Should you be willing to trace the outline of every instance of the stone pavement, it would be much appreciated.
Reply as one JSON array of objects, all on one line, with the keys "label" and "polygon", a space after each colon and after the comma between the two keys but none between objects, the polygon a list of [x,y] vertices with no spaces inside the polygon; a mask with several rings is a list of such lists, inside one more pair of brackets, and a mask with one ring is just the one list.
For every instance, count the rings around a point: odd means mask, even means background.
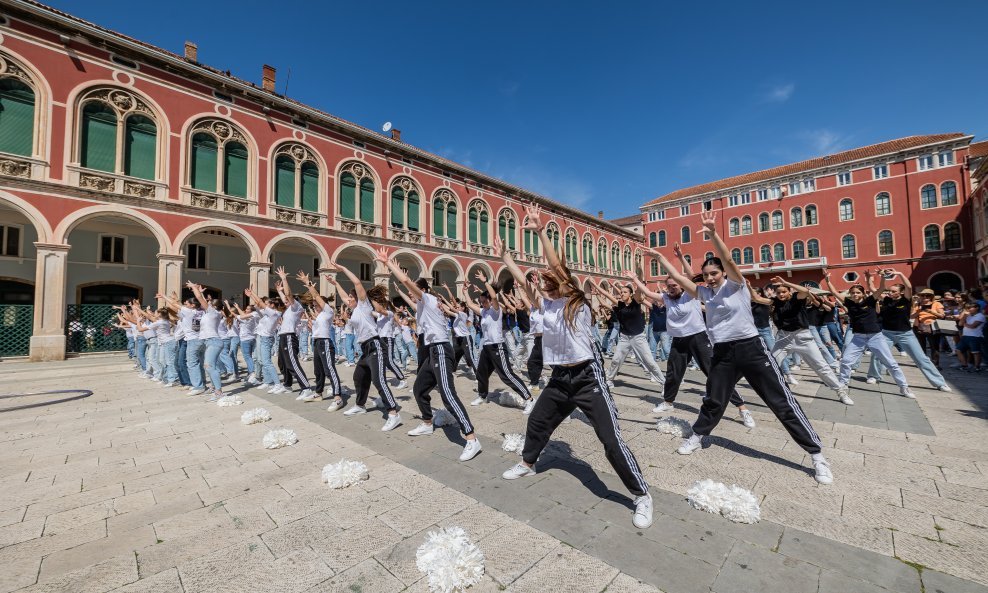
[{"label": "stone pavement", "polygon": [[[95,391],[91,398],[31,409],[2,411],[40,398],[0,399],[1,472],[7,484],[0,497],[0,591],[165,591],[274,590],[425,591],[429,588],[414,565],[414,551],[434,525],[461,525],[487,555],[487,577],[478,590],[677,591],[988,591],[983,565],[988,549],[988,448],[984,438],[988,394],[975,375],[947,373],[956,393],[917,389],[918,401],[899,399],[888,384],[854,383],[855,407],[844,411],[805,371],[796,392],[827,448],[837,481],[829,487],[815,484],[806,456],[758,401],[749,402],[760,425],[747,430],[730,412],[703,450],[685,458],[674,453],[679,440],[652,430],[655,395],[633,365],[625,366],[616,390],[623,432],[654,489],[656,523],[644,532],[632,528],[630,497],[613,474],[590,427],[580,420],[561,426],[539,464],[539,476],[514,482],[501,481],[499,474],[519,458],[500,450],[501,433],[525,431],[521,411],[493,404],[469,409],[486,450],[467,465],[455,461],[463,439],[452,430],[414,439],[404,433],[416,423],[409,392],[402,393],[405,427],[381,434],[379,413],[349,418],[325,412],[325,406],[245,390],[246,406],[219,408],[135,377],[124,357],[110,355],[49,364],[0,362],[0,393],[79,387]],[[740,484],[760,497],[763,521],[742,526],[690,508],[683,495],[693,481],[705,478]],[[318,480],[321,467],[344,456],[367,462],[372,479],[344,491],[330,491]],[[274,451],[261,448],[261,435],[271,426],[291,426],[302,439],[296,447]],[[692,421],[702,392],[702,375],[690,374],[674,414]],[[267,425],[241,426],[240,412],[261,403],[275,416]],[[472,399],[471,383],[459,377],[456,384],[464,400]],[[904,367],[912,383],[924,384],[913,366]]]}]

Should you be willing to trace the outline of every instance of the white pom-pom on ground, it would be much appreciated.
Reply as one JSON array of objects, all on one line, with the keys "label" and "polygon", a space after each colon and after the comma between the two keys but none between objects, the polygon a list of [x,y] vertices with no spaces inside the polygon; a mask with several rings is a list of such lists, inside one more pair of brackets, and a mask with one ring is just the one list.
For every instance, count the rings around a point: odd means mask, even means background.
[{"label": "white pom-pom on ground", "polygon": [[513,433],[509,434],[505,434],[502,444],[502,450],[510,452],[515,452],[519,455],[521,455],[523,451],[525,443],[525,436],[521,434]]},{"label": "white pom-pom on ground", "polygon": [[439,409],[434,412],[432,421],[433,427],[439,427],[458,424],[449,412],[443,409]]},{"label": "white pom-pom on ground", "polygon": [[670,434],[685,438],[691,436],[693,432],[691,426],[687,421],[676,417],[670,416],[661,418],[656,423],[655,429],[661,433]]},{"label": "white pom-pom on ground", "polygon": [[725,484],[708,479],[694,482],[692,487],[687,491],[687,498],[690,505],[697,509],[712,513],[719,514],[724,503],[732,494]]},{"label": "white pom-pom on ground", "polygon": [[324,467],[321,475],[322,481],[328,484],[330,488],[339,489],[348,487],[361,481],[369,479],[369,472],[367,467],[363,462],[342,459],[334,464],[329,464]]},{"label": "white pom-pom on ground", "polygon": [[736,485],[728,487],[725,484],[708,479],[694,482],[692,487],[687,491],[687,498],[690,505],[697,509],[712,513],[719,513],[729,520],[740,523],[756,523],[760,518],[760,508],[757,500],[753,493]]},{"label": "white pom-pom on ground", "polygon": [[463,590],[480,582],[484,574],[484,556],[480,549],[470,541],[462,528],[456,526],[428,532],[425,542],[418,549],[416,555],[416,563],[419,570],[428,575],[430,591],[434,593],[450,593]]},{"label": "white pom-pom on ground", "polygon": [[234,395],[227,395],[222,397],[221,397],[216,401],[216,405],[220,407],[224,407],[235,406],[244,404],[244,400],[240,396]]},{"label": "white pom-pom on ground", "polygon": [[263,446],[268,449],[275,449],[293,445],[299,441],[294,430],[286,428],[281,428],[268,431],[263,438]]},{"label": "white pom-pom on ground", "polygon": [[500,406],[519,408],[524,408],[526,403],[522,397],[511,391],[503,391],[498,393],[497,398],[497,402]]},{"label": "white pom-pom on ground", "polygon": [[241,419],[242,424],[247,425],[265,422],[271,420],[271,414],[264,408],[255,408],[246,411],[242,414]]},{"label": "white pom-pom on ground", "polygon": [[729,489],[732,495],[732,499],[726,502],[721,509],[721,513],[724,517],[733,522],[751,524],[758,522],[760,519],[760,508],[757,499],[753,493],[748,490],[736,485],[732,485]]}]

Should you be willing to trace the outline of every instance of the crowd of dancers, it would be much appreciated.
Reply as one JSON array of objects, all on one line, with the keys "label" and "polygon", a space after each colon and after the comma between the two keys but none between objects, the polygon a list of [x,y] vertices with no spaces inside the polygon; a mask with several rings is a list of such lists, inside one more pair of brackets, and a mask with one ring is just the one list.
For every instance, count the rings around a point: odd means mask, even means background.
[{"label": "crowd of dancers", "polygon": [[[216,401],[232,381],[273,394],[293,393],[302,402],[329,400],[328,410],[349,417],[367,413],[371,386],[378,396],[371,405],[384,411],[383,431],[393,430],[403,423],[397,392],[407,388],[406,373],[415,372],[411,391],[422,420],[407,433],[419,437],[434,433],[432,395],[434,389],[466,440],[459,460],[470,461],[483,449],[454,380],[458,372],[477,384],[470,406],[481,406],[492,397],[490,378],[494,373],[518,399],[527,423],[522,461],[503,473],[510,480],[535,475],[535,464],[555,429],[579,408],[604,446],[606,457],[635,499],[634,525],[642,529],[652,523],[652,500],[637,460],[622,436],[612,390],[622,365],[632,356],[661,397],[654,414],[672,411],[687,371],[692,368],[706,375],[706,389],[692,432],[676,449],[682,455],[695,453],[719,423],[730,401],[746,427],[755,428],[755,420],[736,387],[742,378],[811,458],[816,481],[828,485],[834,478],[819,438],[789,387],[798,384],[794,374],[805,363],[844,405],[854,405],[847,386],[866,349],[872,353],[867,382],[877,382],[888,371],[903,397],[915,397],[889,345],[911,356],[935,389],[950,390],[913,329],[917,317],[930,324],[949,319],[964,336],[957,347],[960,362],[966,355],[979,368],[984,316],[975,306],[952,318],[923,290],[915,307],[906,276],[888,268],[866,272],[866,282],[839,293],[824,275],[829,294],[775,277],[765,289],[751,285],[732,260],[730,250],[715,230],[715,213],[705,212],[700,219],[716,253],[704,261],[697,276],[677,245],[675,266],[662,252],[652,250],[669,277],[652,287],[629,270],[626,282],[611,290],[595,283],[588,294],[556,253],[544,229],[548,222],[537,206],[529,206],[524,227],[540,239],[548,267],[524,274],[498,239],[494,245],[511,277],[503,286],[481,272],[456,295],[446,286],[410,278],[383,247],[375,257],[399,285],[395,300],[383,284],[366,288],[349,269],[331,262],[330,294],[321,294],[312,279],[301,271],[292,279],[279,267],[273,297],[245,289],[243,304],[211,297],[202,287],[189,281],[187,297],[155,295],[164,305],[156,310],[135,304],[119,307],[118,322],[132,340],[141,376],[168,386],[187,386],[189,395]],[[839,311],[848,316],[848,334],[832,332]],[[353,366],[351,386],[345,386],[336,365]],[[315,379],[310,379],[301,363],[310,358]],[[604,307],[595,313],[590,305],[593,294]],[[656,359],[667,362],[664,373]],[[352,288],[340,284],[341,274]]]}]

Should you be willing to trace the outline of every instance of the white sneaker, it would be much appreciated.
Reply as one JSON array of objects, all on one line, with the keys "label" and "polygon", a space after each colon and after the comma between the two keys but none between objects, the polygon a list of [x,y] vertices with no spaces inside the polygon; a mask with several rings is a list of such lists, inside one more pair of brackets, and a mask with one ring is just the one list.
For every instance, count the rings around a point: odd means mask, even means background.
[{"label": "white sneaker", "polygon": [[800,365],[790,365],[790,369],[793,371],[800,371],[801,369]]},{"label": "white sneaker", "polygon": [[525,404],[523,411],[523,415],[530,415],[535,406],[536,402],[536,397],[531,397]]},{"label": "white sneaker", "polygon": [[615,384],[614,384],[613,380],[608,379],[606,382],[607,386],[610,388],[614,388]]},{"label": "white sneaker", "polygon": [[170,382],[162,384],[162,387],[167,388],[173,387],[176,384],[171,382]]},{"label": "white sneaker", "polygon": [[514,466],[503,473],[502,478],[510,480],[537,475],[534,469],[527,466],[522,463],[519,463]]},{"label": "white sneaker", "polygon": [[160,383],[161,381],[162,380],[156,377],[153,377],[152,380],[152,382]]},{"label": "white sneaker", "polygon": [[744,425],[749,428],[756,428],[756,423],[751,412],[748,410],[740,410],[740,416]]},{"label": "white sneaker", "polygon": [[309,389],[307,389],[302,392],[303,397],[302,397],[301,401],[306,402],[320,401],[323,399],[323,395],[315,392]]},{"label": "white sneaker", "polygon": [[877,384],[878,380],[876,378],[872,377],[868,377],[866,380],[866,383],[872,385]]},{"label": "white sneaker", "polygon": [[146,379],[150,377],[147,373],[141,372],[143,373],[138,374],[138,378]]},{"label": "white sneaker", "polygon": [[214,391],[206,401],[209,402],[215,402],[223,396],[222,392]]},{"label": "white sneaker", "polygon": [[813,461],[815,472],[815,478],[818,483],[823,484],[831,484],[833,481],[833,475],[829,463],[826,459],[821,458]]},{"label": "white sneaker", "polygon": [[476,457],[481,452],[482,448],[480,441],[476,438],[471,440],[467,440],[463,451],[459,457],[460,462],[468,461]]},{"label": "white sneaker", "polygon": [[642,529],[649,527],[653,521],[652,515],[653,513],[652,499],[649,493],[635,499],[636,508],[633,517],[633,523],[635,527]]},{"label": "white sneaker", "polygon": [[335,400],[328,406],[327,411],[332,412],[339,410],[343,407],[343,402],[339,400]]},{"label": "white sneaker", "polygon": [[402,423],[400,415],[398,413],[389,415],[387,420],[381,429],[381,430],[386,432],[394,429]]},{"label": "white sneaker", "polygon": [[946,392],[952,392],[952,389],[947,385],[943,385],[938,388],[939,391]]},{"label": "white sneaker", "polygon": [[419,436],[430,435],[434,433],[434,428],[433,424],[429,423],[423,423],[418,426],[407,432],[408,435],[413,436]]},{"label": "white sneaker", "polygon": [[289,392],[291,391],[288,388],[281,384],[275,384],[273,388],[267,393],[272,394],[279,394]]},{"label": "white sneaker", "polygon": [[267,391],[273,388],[274,386],[273,384],[263,383],[256,386],[256,388],[263,391]]},{"label": "white sneaker", "polygon": [[897,351],[898,356],[903,357],[907,356],[907,353],[904,351]]},{"label": "white sneaker", "polygon": [[674,410],[674,407],[672,403],[666,401],[662,401],[657,405],[653,408],[652,413],[657,414],[666,412]]},{"label": "white sneaker", "polygon": [[351,408],[347,409],[343,415],[350,416],[368,413],[365,407],[354,404]]},{"label": "white sneaker", "polygon": [[401,380],[396,387],[396,389],[403,389],[407,388],[407,381],[405,380]]},{"label": "white sneaker", "polygon": [[351,362],[347,362],[345,365],[345,366],[350,367],[354,367],[355,365],[355,364]]},{"label": "white sneaker", "polygon": [[914,394],[909,387],[904,387],[900,389],[900,395],[907,398],[911,399],[915,399],[915,395]]},{"label": "white sneaker", "polygon": [[303,389],[298,396],[295,397],[296,401],[302,401],[306,396],[306,389]]},{"label": "white sneaker", "polygon": [[538,396],[541,390],[542,389],[538,386],[540,385],[530,385],[529,388],[530,393],[534,396]]},{"label": "white sneaker", "polygon": [[481,405],[486,402],[486,399],[478,396],[478,397],[474,399],[471,403],[472,406],[477,406]]},{"label": "white sneaker", "polygon": [[249,384],[254,384],[258,382],[254,373],[250,373],[245,382]]},{"label": "white sneaker", "polygon": [[847,405],[854,405],[854,401],[849,397],[848,392],[848,387],[845,385],[841,385],[837,392],[838,397],[841,402]]},{"label": "white sneaker", "polygon": [[686,438],[677,450],[677,453],[684,455],[688,455],[701,448],[702,444],[700,435],[694,434],[687,438]]},{"label": "white sneaker", "polygon": [[205,393],[205,389],[203,388],[195,388],[190,391],[188,395],[193,396]]},{"label": "white sneaker", "polygon": [[792,375],[790,374],[785,376],[785,380],[788,385],[793,386],[799,386],[799,381]]}]

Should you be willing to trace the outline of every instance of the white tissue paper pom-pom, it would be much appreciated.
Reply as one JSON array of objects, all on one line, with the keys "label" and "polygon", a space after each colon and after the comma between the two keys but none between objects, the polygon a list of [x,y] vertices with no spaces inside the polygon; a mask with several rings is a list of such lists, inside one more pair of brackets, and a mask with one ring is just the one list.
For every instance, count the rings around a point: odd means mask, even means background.
[{"label": "white tissue paper pom-pom", "polygon": [[265,448],[271,449],[275,449],[293,445],[299,441],[294,430],[286,428],[281,428],[268,431],[263,438],[263,444]]},{"label": "white tissue paper pom-pom", "polygon": [[697,481],[687,492],[687,496],[689,504],[697,509],[712,513],[720,513],[724,503],[732,494],[725,484],[708,479]]},{"label": "white tissue paper pom-pom", "polygon": [[434,427],[439,427],[458,424],[453,417],[448,411],[441,409],[434,411],[432,422]]},{"label": "white tissue paper pom-pom", "polygon": [[418,549],[416,555],[416,563],[419,570],[428,575],[430,591],[434,593],[450,593],[463,590],[480,582],[484,574],[484,555],[477,546],[470,542],[462,527],[449,527],[428,533],[425,542]]},{"label": "white tissue paper pom-pom", "polygon": [[271,414],[264,408],[253,408],[255,409],[248,410],[243,413],[241,417],[241,422],[246,425],[265,422],[271,420]]},{"label": "white tissue paper pom-pom", "polygon": [[499,405],[507,407],[524,408],[526,404],[525,400],[517,394],[511,391],[502,391],[497,396],[497,402]]},{"label": "white tissue paper pom-pom", "polygon": [[525,436],[521,434],[513,433],[511,434],[505,434],[502,444],[502,448],[504,451],[515,452],[520,455],[522,454],[525,443]]},{"label": "white tissue paper pom-pom", "polygon": [[216,405],[220,407],[224,407],[235,406],[244,404],[244,400],[240,396],[234,395],[227,395],[222,397],[221,397],[216,401]]},{"label": "white tissue paper pom-pom", "polygon": [[760,508],[757,499],[753,493],[737,485],[732,485],[729,489],[733,498],[725,503],[721,509],[721,513],[724,517],[733,522],[751,524],[758,522],[760,519]]},{"label": "white tissue paper pom-pom", "polygon": [[367,467],[363,462],[342,459],[334,464],[329,464],[324,467],[322,471],[322,481],[328,484],[330,488],[339,489],[347,487],[369,478],[369,472]]},{"label": "white tissue paper pom-pom", "polygon": [[669,416],[658,420],[655,427],[657,431],[685,438],[691,436],[693,432],[691,426],[687,421],[677,417]]}]

